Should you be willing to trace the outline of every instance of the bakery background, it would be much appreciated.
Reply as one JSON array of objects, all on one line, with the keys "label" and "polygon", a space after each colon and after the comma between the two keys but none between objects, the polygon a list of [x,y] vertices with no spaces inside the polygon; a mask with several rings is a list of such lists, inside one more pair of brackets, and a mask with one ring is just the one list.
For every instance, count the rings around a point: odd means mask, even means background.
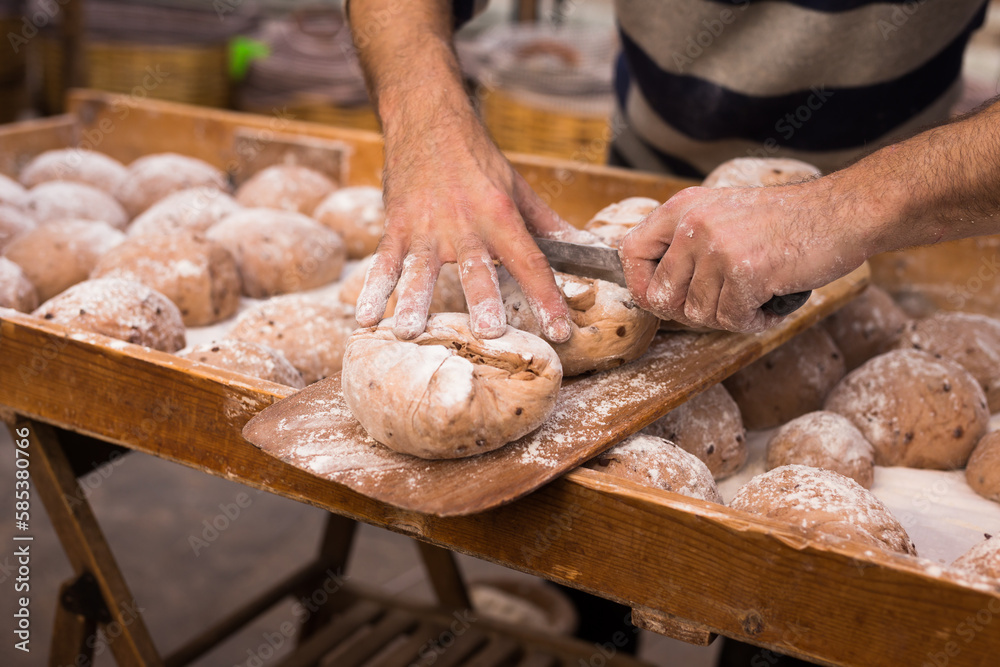
[{"label": "bakery background", "polygon": [[[26,120],[63,112],[67,87],[79,86],[125,94],[136,100],[157,99],[267,114],[280,107],[296,119],[362,129],[377,129],[336,3],[240,2],[117,2],[93,0],[21,3],[0,1],[0,25],[11,46],[0,55],[0,121]],[[166,653],[287,571],[319,540],[325,512],[243,488],[148,456],[130,455],[87,490],[138,600],[156,600],[143,612],[159,648]],[[609,2],[565,2],[557,3],[492,3],[489,11],[464,30],[458,43],[462,62],[487,123],[503,149],[563,158],[579,164],[603,162],[610,100],[610,62],[616,47]],[[963,473],[879,467],[872,488],[906,528],[921,556],[945,567],[969,547],[979,525],[998,522],[997,505],[972,492]],[[530,577],[470,557],[457,557],[467,580],[485,582],[472,589],[478,609],[558,633],[568,633],[577,621],[565,600]],[[412,539],[363,524],[349,561],[352,574],[393,597],[430,601],[434,598]],[[927,272],[932,250],[876,266],[875,280],[898,300],[894,306],[873,290],[859,308],[870,308],[872,319],[924,317],[949,302],[942,278],[959,260],[950,260],[937,275]],[[51,601],[71,572],[52,530],[38,526],[33,566],[35,646],[46,647],[53,623]],[[965,96],[956,111],[967,109],[996,94],[1000,80],[1000,34],[996,8],[968,51]],[[729,423],[736,435],[747,425],[746,461],[718,484],[724,501],[731,501],[741,486],[769,467],[767,444],[775,428],[796,415],[784,413],[775,423]],[[246,664],[248,653],[290,616],[281,606],[250,624],[196,664]],[[653,665],[714,665],[721,643],[702,649],[643,631],[639,658]],[[193,549],[189,538],[239,497],[242,516],[205,550]],[[992,291],[970,288],[976,266],[967,276],[949,279],[962,288],[964,309],[997,317]],[[232,324],[188,327],[188,345],[213,344]],[[25,657],[4,644],[0,649],[3,664],[44,664],[44,649]],[[800,359],[820,354],[801,336],[775,354]],[[122,233],[113,226],[94,242],[94,267]],[[843,374],[834,371],[811,389],[825,397]],[[835,337],[836,320],[827,323],[820,349]],[[13,460],[0,460],[0,475],[14,477]],[[292,649],[291,641],[274,650],[273,665]],[[345,261],[344,276],[358,275],[355,257]],[[511,19],[519,11],[540,20],[518,23]],[[737,377],[725,384],[731,395],[739,392]],[[13,612],[13,600],[5,596],[2,613]],[[761,373],[763,362],[742,374]],[[96,664],[114,663],[106,652]],[[322,199],[333,188],[319,184]],[[971,252],[982,252],[983,245],[968,244]]]}]

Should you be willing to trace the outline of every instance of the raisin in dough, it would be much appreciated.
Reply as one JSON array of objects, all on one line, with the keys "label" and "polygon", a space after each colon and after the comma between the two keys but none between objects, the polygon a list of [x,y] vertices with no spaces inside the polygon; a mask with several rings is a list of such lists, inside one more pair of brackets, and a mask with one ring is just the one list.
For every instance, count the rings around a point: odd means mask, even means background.
[{"label": "raisin in dough", "polygon": [[754,477],[737,492],[729,506],[734,509],[784,522],[801,529],[812,539],[840,542],[846,541],[865,546],[876,547],[903,554],[916,555],[916,549],[902,526],[883,503],[872,493],[851,479],[832,471],[800,465],[786,465]]},{"label": "raisin in dough", "polygon": [[985,395],[974,377],[955,362],[915,350],[897,350],[875,357],[849,374],[830,392],[823,409],[844,415],[853,422],[875,448],[875,464],[885,466],[901,466],[949,470],[963,467],[976,444],[986,430],[989,417]]},{"label": "raisin in dough", "polygon": [[702,185],[709,188],[781,185],[813,178],[821,174],[820,170],[812,165],[798,160],[786,158],[757,158],[743,157],[730,160],[721,164],[706,177]]},{"label": "raisin in dough", "polygon": [[235,372],[299,389],[306,386],[302,376],[281,352],[263,344],[233,339],[226,339],[189,348],[177,352],[178,356]]},{"label": "raisin in dough", "polygon": [[885,346],[900,333],[909,321],[909,317],[893,300],[889,294],[877,286],[871,285],[863,293],[836,312],[823,320],[822,325],[830,335],[843,354],[847,371],[853,370],[882,351]]},{"label": "raisin in dough", "polygon": [[652,487],[719,504],[724,504],[715,484],[712,474],[702,460],[670,441],[647,434],[636,434],[587,463],[586,467]]},{"label": "raisin in dough", "polygon": [[42,183],[28,191],[23,209],[38,223],[42,224],[69,219],[88,220],[103,222],[117,229],[124,229],[129,218],[122,206],[110,195],[101,190],[85,184],[66,181],[51,181]]},{"label": "raisin in dough", "polygon": [[102,153],[76,148],[70,148],[47,151],[35,157],[21,170],[20,179],[26,187],[33,187],[44,182],[61,180],[87,184],[112,195],[116,192],[127,173],[126,167],[116,160]]},{"label": "raisin in dough", "polygon": [[966,471],[966,479],[971,488],[981,496],[994,501],[1000,502],[1000,431],[992,431],[983,436],[974,449],[967,463]]},{"label": "raisin in dough", "polygon": [[382,237],[385,219],[385,213],[381,189],[369,186],[355,186],[342,188],[326,196],[315,209],[312,216],[319,222],[341,235],[347,248],[348,257],[352,259],[361,259],[373,253]]},{"label": "raisin in dough", "polygon": [[661,204],[658,200],[645,197],[630,197],[619,202],[611,204],[602,209],[589,221],[585,224],[584,229],[594,234],[609,246],[617,248],[626,234]]},{"label": "raisin in dough", "polygon": [[468,315],[453,313],[431,314],[424,332],[410,341],[401,341],[392,333],[393,319],[384,320],[376,327],[358,330],[348,341],[342,376],[344,397],[350,409],[372,438],[398,452],[429,459],[466,457],[494,450],[537,429],[554,408],[562,377],[560,359],[545,341],[531,334],[508,327],[504,335],[492,340],[478,340],[471,332]]},{"label": "raisin in dough", "polygon": [[332,191],[338,187],[335,183],[318,171],[298,165],[274,165],[261,170],[241,185],[236,193],[236,201],[242,206],[249,208],[271,208],[311,215],[318,204]]},{"label": "raisin in dough", "polygon": [[871,444],[850,420],[839,414],[826,411],[816,411],[797,417],[780,428],[772,436],[767,444],[766,463],[768,470],[791,464],[803,465],[830,470],[851,478],[866,489],[871,488],[874,478],[874,450]]},{"label": "raisin in dough", "polygon": [[741,469],[747,458],[745,430],[739,408],[723,385],[717,384],[693,397],[647,427],[642,432],[669,440],[705,463],[716,480],[724,479]]},{"label": "raisin in dough", "polygon": [[[458,269],[456,264],[450,263],[442,266],[435,285],[428,313],[447,312],[466,312],[467,307]],[[341,285],[337,297],[344,303],[355,306],[362,290],[366,274],[373,258],[369,257],[357,264]],[[397,301],[397,293],[395,289],[390,296],[383,317],[392,317]]]},{"label": "raisin in dough", "polygon": [[222,190],[228,190],[228,179],[222,171],[199,159],[172,153],[160,153],[141,157],[130,164],[127,168],[127,174],[117,190],[115,195],[122,204],[130,217],[134,218],[157,202],[173,192],[200,186],[211,187]]},{"label": "raisin in dough", "polygon": [[4,257],[0,257],[0,308],[9,308],[23,312],[32,312],[38,305],[38,298],[36,290],[19,265]]},{"label": "raisin in dough", "polygon": [[230,195],[214,187],[197,187],[178,191],[166,196],[137,217],[128,227],[127,232],[128,236],[137,236],[173,233],[177,231],[206,232],[210,227],[241,208]]}]

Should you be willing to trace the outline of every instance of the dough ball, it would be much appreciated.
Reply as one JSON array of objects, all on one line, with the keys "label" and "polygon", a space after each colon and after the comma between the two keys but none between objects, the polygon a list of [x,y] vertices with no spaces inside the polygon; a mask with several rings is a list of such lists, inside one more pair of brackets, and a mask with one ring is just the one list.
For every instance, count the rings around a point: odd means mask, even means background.
[{"label": "dough ball", "polygon": [[263,208],[242,210],[227,217],[209,229],[207,236],[223,245],[235,258],[240,270],[245,295],[258,298],[316,288],[334,281],[340,276],[346,259],[346,251],[340,236],[306,216],[297,213]]},{"label": "dough ball", "polygon": [[966,572],[994,579],[1000,580],[1000,536],[993,536],[983,541],[973,547],[953,562],[952,566]]},{"label": "dough ball", "polygon": [[823,409],[841,414],[850,419],[875,448],[875,464],[885,466],[902,466],[949,470],[963,467],[977,442],[985,432],[989,418],[985,395],[971,374],[953,361],[914,350],[897,350],[875,357],[849,374],[830,392]]},{"label": "dough ball", "polygon": [[304,295],[288,295],[271,299],[241,314],[227,337],[264,344],[283,353],[285,357],[301,374],[307,385],[334,374],[341,369],[347,339],[357,326],[352,308],[342,304]]},{"label": "dough ball", "polygon": [[0,173],[0,204],[5,204],[19,208],[23,206],[26,190],[16,181]]},{"label": "dough ball", "polygon": [[660,202],[654,199],[643,197],[631,197],[602,208],[583,228],[594,234],[609,246],[617,248],[626,234],[656,208],[660,206]]},{"label": "dough ball", "polygon": [[181,350],[178,356],[235,372],[299,389],[305,386],[302,375],[285,357],[281,352],[263,344],[234,339],[226,339]]},{"label": "dough ball", "polygon": [[359,259],[373,254],[382,237],[385,219],[385,214],[381,189],[369,186],[345,187],[326,196],[315,209],[312,216],[321,223],[341,235],[345,242],[349,259]]},{"label": "dough ball", "polygon": [[210,227],[241,208],[231,196],[214,187],[197,187],[178,191],[170,194],[154,204],[134,220],[129,226],[127,232],[129,236],[137,236],[172,233],[178,231],[206,232]]},{"label": "dough ball", "polygon": [[871,488],[874,475],[874,448],[849,419],[839,414],[826,411],[817,411],[800,416],[784,425],[773,434],[767,445],[767,470],[787,465],[796,464],[831,470],[853,479],[864,488]]},{"label": "dough ball", "polygon": [[893,300],[889,294],[877,286],[871,285],[863,293],[836,312],[823,320],[822,325],[832,338],[843,354],[847,371],[852,370],[882,351],[885,345],[900,333],[909,320],[908,316]]},{"label": "dough ball", "polygon": [[[562,363],[564,376],[568,377],[591,371],[602,371],[617,367],[640,357],[648,348],[659,326],[659,319],[636,305],[627,289],[614,283],[555,272],[556,283],[563,294],[569,307],[572,320],[572,336],[567,342],[552,344]],[[509,326],[541,336],[541,328],[522,291],[509,273],[501,269],[498,273]]]},{"label": "dough ball", "polygon": [[134,218],[154,204],[173,192],[201,186],[210,187],[222,190],[228,190],[228,178],[222,171],[199,159],[172,153],[161,153],[141,157],[130,164],[127,169],[127,175],[116,192],[116,196],[130,216]]},{"label": "dough ball", "polygon": [[1000,431],[991,431],[981,438],[968,460],[966,470],[966,479],[968,483],[977,494],[994,501],[1000,502]]},{"label": "dough ball", "polygon": [[186,326],[202,326],[212,324],[231,317],[239,306],[241,287],[239,272],[235,261],[229,252],[217,243],[190,232],[180,232],[168,235],[145,236],[128,239],[108,252],[100,259],[91,275],[92,278],[120,278],[142,283],[165,295],[178,307]]},{"label": "dough ball", "polygon": [[46,151],[35,157],[21,170],[20,179],[26,187],[33,187],[41,183],[52,181],[68,181],[86,184],[113,195],[126,177],[127,170],[120,162],[102,153],[76,148],[69,148]]},{"label": "dough ball", "polygon": [[786,465],[757,476],[740,488],[730,504],[733,509],[785,522],[800,528],[812,539],[846,541],[877,547],[905,554],[916,555],[916,550],[904,529],[888,509],[876,496],[853,480],[833,471],[799,465]]},{"label": "dough ball", "polygon": [[754,158],[747,157],[733,159],[723,163],[711,172],[702,183],[703,187],[717,188],[721,187],[768,186],[787,184],[813,178],[821,175],[821,171],[813,165],[798,160],[786,158]]},{"label": "dough ball", "polygon": [[705,463],[716,480],[721,480],[738,471],[746,461],[747,455],[745,431],[739,407],[722,384],[717,384],[690,399],[644,429],[645,433],[669,440]]},{"label": "dough ball", "polygon": [[69,219],[100,221],[118,229],[124,229],[129,218],[122,206],[110,195],[103,191],[88,185],[66,181],[49,181],[32,188],[25,197],[24,209],[37,223],[42,224]]},{"label": "dough ball", "polygon": [[124,240],[125,234],[104,223],[86,220],[62,220],[40,226],[18,238],[7,247],[5,256],[20,266],[36,289],[40,300],[45,301],[75,284],[87,279],[101,257]]},{"label": "dough ball", "polygon": [[589,468],[633,481],[646,486],[673,492],[686,496],[720,504],[724,504],[716,486],[711,472],[702,460],[670,441],[655,436],[637,433],[584,465]]},{"label": "dough ball", "polygon": [[819,326],[804,331],[781,346],[727,379],[724,384],[740,408],[747,429],[762,429],[775,427],[803,414],[820,409],[828,393],[846,373],[842,354],[828,333]]},{"label": "dough ball", "polygon": [[32,312],[38,305],[38,298],[36,290],[19,265],[4,257],[0,257],[0,308],[9,308],[23,312]]},{"label": "dough ball", "polygon": [[936,356],[942,356],[957,362],[972,374],[984,389],[991,412],[1000,411],[1000,319],[977,314],[958,312],[941,312],[927,318],[910,322],[889,346],[893,349],[911,349],[922,350]]},{"label": "dough ball", "polygon": [[350,409],[372,438],[396,451],[428,459],[466,457],[494,450],[537,429],[554,408],[562,377],[559,358],[545,340],[508,327],[505,334],[497,339],[479,340],[472,335],[468,315],[453,313],[431,314],[425,332],[409,342],[398,340],[392,332],[393,319],[383,320],[377,327],[359,330],[348,341],[342,376],[344,397]]},{"label": "dough ball", "polygon": [[337,184],[318,171],[306,167],[294,165],[274,165],[261,170],[241,185],[236,192],[236,200],[240,205],[250,208],[269,208],[295,212],[307,215],[311,215],[321,201],[332,191],[336,189]]},{"label": "dough ball", "polygon": [[97,279],[80,282],[42,304],[32,315],[71,327],[87,330],[113,338],[167,352],[175,352],[185,346],[185,330],[179,310],[167,297],[140,283],[118,279]]},{"label": "dough ball", "polygon": [[4,252],[7,246],[15,239],[32,230],[37,226],[33,219],[16,207],[0,203],[0,255]]},{"label": "dough ball", "polygon": [[[429,313],[448,312],[466,312],[467,306],[458,270],[457,264],[450,263],[442,266],[433,292]],[[355,267],[344,281],[338,293],[338,298],[344,303],[355,306],[364,284],[365,276],[373,258],[369,257],[362,261]],[[397,294],[394,290],[388,301],[384,316],[389,318],[393,315],[397,299]]]}]

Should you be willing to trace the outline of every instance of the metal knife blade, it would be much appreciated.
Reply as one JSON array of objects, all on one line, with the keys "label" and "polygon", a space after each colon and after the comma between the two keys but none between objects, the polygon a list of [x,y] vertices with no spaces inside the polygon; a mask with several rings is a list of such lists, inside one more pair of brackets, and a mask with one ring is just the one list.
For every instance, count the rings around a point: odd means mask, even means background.
[{"label": "metal knife blade", "polygon": [[[534,241],[549,261],[553,269],[566,273],[613,282],[627,288],[623,269],[617,249],[608,247],[585,245],[562,241],[535,237]],[[811,294],[811,290],[785,295],[775,295],[760,307],[763,311],[781,316],[787,315],[804,305]]]}]

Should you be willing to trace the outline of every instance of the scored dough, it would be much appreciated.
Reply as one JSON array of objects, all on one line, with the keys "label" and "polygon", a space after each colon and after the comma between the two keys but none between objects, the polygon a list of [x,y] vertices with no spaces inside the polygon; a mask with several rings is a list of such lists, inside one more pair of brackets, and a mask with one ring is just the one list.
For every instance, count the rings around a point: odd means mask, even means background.
[{"label": "scored dough", "polygon": [[392,332],[394,319],[383,320],[377,327],[358,330],[348,341],[342,376],[344,398],[352,412],[372,438],[398,452],[429,459],[465,457],[492,451],[537,429],[554,408],[562,376],[559,358],[546,342],[533,335],[508,327],[502,337],[481,341],[472,335],[468,315],[453,313],[431,314],[424,332],[411,341],[399,341]]},{"label": "scored dough", "polygon": [[971,488],[979,495],[994,501],[1000,502],[1000,431],[992,431],[983,436],[974,449],[967,463],[966,471],[966,479]]},{"label": "scored dough", "polygon": [[[442,266],[433,291],[429,313],[446,312],[466,312],[467,307],[464,294],[459,275],[457,264],[449,263]],[[357,264],[341,285],[337,297],[344,303],[355,306],[363,287],[366,274],[372,260],[371,255]],[[395,289],[388,299],[386,308],[383,318],[393,316],[398,296]]]},{"label": "scored dough", "polygon": [[20,179],[26,187],[33,187],[41,183],[51,181],[70,181],[90,185],[112,195],[116,192],[127,173],[126,167],[116,160],[102,153],[78,148],[68,148],[45,151],[33,159],[21,170]]},{"label": "scored dough", "polygon": [[654,199],[646,197],[630,197],[616,203],[611,204],[602,209],[589,221],[585,224],[584,229],[594,234],[609,246],[617,248],[626,234],[643,220],[647,215],[660,206],[660,202]]},{"label": "scored dough", "polygon": [[258,172],[240,186],[236,193],[236,201],[242,206],[249,208],[269,208],[295,212],[311,216],[316,207],[337,185],[320,172],[303,166],[282,164],[268,167]]},{"label": "scored dough", "polygon": [[173,153],[159,153],[138,158],[127,167],[127,175],[115,194],[130,216],[134,218],[158,201],[176,191],[202,186],[213,187],[222,190],[228,190],[228,179],[222,171],[199,159]]},{"label": "scored dough", "polygon": [[821,172],[817,167],[799,160],[787,158],[758,158],[745,157],[732,159],[721,164],[709,174],[702,183],[703,187],[718,188],[724,187],[767,186],[780,185],[805,180],[819,176]]},{"label": "scored dough", "polygon": [[839,310],[823,320],[821,324],[830,335],[843,354],[847,371],[853,370],[882,351],[886,344],[901,332],[909,320],[905,312],[896,304],[888,293],[874,285],[870,285],[863,293]]},{"label": "scored dough", "polygon": [[241,208],[230,195],[214,187],[197,187],[173,192],[154,204],[136,218],[129,226],[127,232],[128,236],[136,236],[171,233],[183,230],[195,232],[205,232],[213,225]]},{"label": "scored dough", "polygon": [[326,196],[315,209],[312,216],[319,222],[341,235],[345,242],[349,258],[355,259],[363,258],[374,253],[382,237],[385,219],[385,213],[381,189],[370,186],[355,186],[342,188]]},{"label": "scored dough", "polygon": [[839,414],[827,411],[816,411],[797,417],[780,428],[772,436],[767,444],[766,464],[768,470],[791,464],[803,465],[831,470],[853,479],[864,488],[871,488],[874,478],[874,450],[871,444],[849,419]]},{"label": "scored dough", "polygon": [[23,312],[32,312],[38,305],[38,298],[36,290],[19,265],[5,257],[0,257],[0,308],[10,308]]},{"label": "scored dough", "polygon": [[37,223],[42,224],[69,219],[100,221],[118,229],[124,229],[129,218],[122,206],[110,195],[101,190],[85,184],[66,181],[49,181],[32,188],[25,197],[24,209]]},{"label": "scored dough", "polygon": [[180,350],[178,356],[250,376],[300,389],[304,387],[305,383],[301,374],[285,357],[281,352],[263,344],[234,339],[224,339]]}]

